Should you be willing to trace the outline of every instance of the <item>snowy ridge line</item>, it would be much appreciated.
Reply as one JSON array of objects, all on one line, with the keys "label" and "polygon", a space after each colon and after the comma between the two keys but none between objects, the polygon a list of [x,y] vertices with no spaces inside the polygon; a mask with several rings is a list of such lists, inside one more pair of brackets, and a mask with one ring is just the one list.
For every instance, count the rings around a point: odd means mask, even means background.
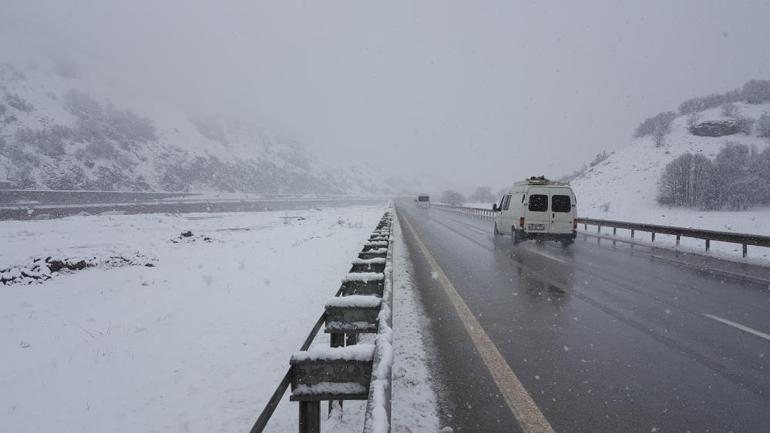
[{"label": "snowy ridge line", "polygon": [[[358,399],[368,397],[366,414],[364,420],[364,432],[390,433],[390,402],[392,383],[393,352],[392,343],[392,230],[394,207],[391,202],[372,235],[387,237],[388,247],[373,251],[367,251],[365,246],[342,281],[342,285],[331,300],[327,301],[326,306],[349,308],[378,308],[375,344],[358,343],[357,335],[361,332],[374,332],[373,322],[360,322],[346,317],[343,322],[335,322],[331,342],[332,347],[311,346],[325,322],[328,333],[327,310],[319,317],[301,348],[291,356],[289,368],[251,429],[249,433],[262,433],[289,386],[292,387],[291,400],[300,402],[300,432],[320,432],[320,403],[327,400]],[[384,281],[381,285],[382,295],[345,295],[345,282],[366,283]],[[353,272],[357,265],[384,264],[385,272]],[[348,363],[369,364],[372,372],[366,373],[367,368],[356,368],[353,376],[339,367]],[[371,253],[387,253],[385,258],[360,259]],[[347,335],[343,333],[334,335],[338,329],[348,330],[354,331]],[[348,346],[343,345],[347,338]]]},{"label": "snowy ridge line", "polygon": [[[651,234],[651,241],[655,242],[655,234],[663,234],[677,236],[677,246],[682,236],[683,237],[705,240],[705,250],[709,251],[711,241],[731,243],[742,245],[742,255],[745,259],[748,254],[748,245],[770,248],[770,236],[710,230],[632,222],[586,218],[576,218],[578,224],[583,224],[586,231],[589,225],[597,227],[597,232],[601,232],[602,227],[612,227],[615,233],[617,229],[631,230],[632,236],[637,231],[647,232]],[[495,214],[492,210],[440,204],[433,204],[433,206],[446,210],[486,218],[494,218]]]}]

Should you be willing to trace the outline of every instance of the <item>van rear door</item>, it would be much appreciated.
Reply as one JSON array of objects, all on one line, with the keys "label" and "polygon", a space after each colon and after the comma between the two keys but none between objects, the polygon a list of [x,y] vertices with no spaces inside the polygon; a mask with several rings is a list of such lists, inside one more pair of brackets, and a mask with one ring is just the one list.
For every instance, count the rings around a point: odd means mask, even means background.
[{"label": "van rear door", "polygon": [[573,218],[573,209],[574,203],[572,190],[568,188],[551,188],[550,207],[550,233],[571,233],[573,228],[572,222]]},{"label": "van rear door", "polygon": [[549,210],[550,206],[550,201],[549,188],[531,188],[528,190],[527,205],[525,215],[525,231],[530,232],[545,233],[549,232],[551,217]]}]

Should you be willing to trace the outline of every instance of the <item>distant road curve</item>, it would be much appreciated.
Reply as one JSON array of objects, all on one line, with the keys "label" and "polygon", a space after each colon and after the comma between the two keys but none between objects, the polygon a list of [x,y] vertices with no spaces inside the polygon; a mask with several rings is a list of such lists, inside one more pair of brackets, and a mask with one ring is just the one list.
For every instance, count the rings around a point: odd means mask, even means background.
[{"label": "distant road curve", "polygon": [[229,212],[250,212],[304,209],[319,206],[347,206],[361,204],[372,204],[384,202],[387,198],[355,197],[337,197],[333,196],[315,197],[282,195],[268,196],[249,195],[239,199],[237,195],[230,195],[234,198],[219,198],[197,194],[181,193],[152,193],[84,191],[38,191],[0,190],[0,220],[23,220],[57,218],[81,214],[99,214],[107,212],[130,214],[156,213]]}]

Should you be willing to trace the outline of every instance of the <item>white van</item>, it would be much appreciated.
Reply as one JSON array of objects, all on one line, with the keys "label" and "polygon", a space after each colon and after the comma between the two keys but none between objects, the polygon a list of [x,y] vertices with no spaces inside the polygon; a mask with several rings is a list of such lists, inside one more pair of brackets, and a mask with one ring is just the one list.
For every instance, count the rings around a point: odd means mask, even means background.
[{"label": "white van", "polygon": [[430,206],[430,200],[429,195],[425,194],[420,194],[415,201],[416,201],[416,206],[419,208],[429,208]]},{"label": "white van", "polygon": [[576,199],[569,183],[553,182],[542,176],[530,178],[521,182],[516,182],[510,190],[502,196],[500,204],[494,204],[492,210],[497,212],[494,219],[494,234],[498,236],[504,234],[511,234],[515,245],[527,239],[561,241],[564,246],[571,244],[576,237],[577,219]]}]

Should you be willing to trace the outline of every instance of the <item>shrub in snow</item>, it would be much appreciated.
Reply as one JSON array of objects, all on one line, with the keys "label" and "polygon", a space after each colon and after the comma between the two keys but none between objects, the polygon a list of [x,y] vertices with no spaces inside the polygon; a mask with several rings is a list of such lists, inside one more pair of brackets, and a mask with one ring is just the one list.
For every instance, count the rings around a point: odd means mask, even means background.
[{"label": "shrub in snow", "polygon": [[86,154],[90,157],[96,159],[109,159],[113,158],[117,156],[117,151],[115,147],[111,142],[107,141],[96,140],[87,144],[85,148]]},{"label": "shrub in snow", "polygon": [[17,110],[29,113],[34,110],[34,106],[19,96],[14,94],[6,94],[6,101],[9,106]]},{"label": "shrub in snow", "polygon": [[718,107],[722,105],[740,101],[743,97],[742,93],[737,90],[727,92],[725,93],[716,93],[701,97],[697,97],[686,100],[679,105],[678,110],[681,115],[694,113],[709,109]]},{"label": "shrub in snow", "polygon": [[48,189],[62,190],[87,189],[88,184],[86,175],[82,168],[76,165],[65,165],[56,167],[46,167],[42,169],[42,181]]},{"label": "shrub in snow", "polygon": [[65,126],[56,125],[50,128],[39,130],[34,130],[30,128],[21,128],[17,129],[15,136],[16,141],[26,145],[35,146],[42,154],[54,157],[60,156],[65,153],[65,140],[69,139],[71,135],[71,130]]},{"label": "shrub in snow", "polygon": [[657,147],[662,147],[665,143],[665,137],[670,131],[672,121],[676,118],[676,113],[672,112],[662,112],[653,117],[647,119],[638,126],[634,133],[634,138],[639,138],[647,136],[652,136]]},{"label": "shrub in snow", "polygon": [[593,160],[589,163],[589,167],[593,167],[597,165],[605,160],[610,156],[606,151],[602,151],[595,156]]},{"label": "shrub in snow", "polygon": [[741,116],[737,116],[735,119],[737,123],[738,132],[742,133],[746,135],[751,135],[754,127],[755,121],[754,119],[748,118]]},{"label": "shrub in snow", "polygon": [[759,104],[765,102],[770,101],[770,80],[751,80],[744,85],[741,92],[743,98],[747,103],[754,104]]},{"label": "shrub in snow", "polygon": [[732,102],[728,102],[721,105],[721,112],[723,116],[728,117],[735,117],[738,113],[737,106]]},{"label": "shrub in snow", "polygon": [[441,202],[456,206],[459,206],[465,203],[466,201],[465,197],[460,193],[456,191],[451,190],[447,190],[442,193],[441,198]]},{"label": "shrub in snow", "polygon": [[758,136],[766,138],[770,138],[770,115],[763,113],[756,122],[756,131]]},{"label": "shrub in snow", "polygon": [[694,125],[699,122],[700,116],[696,113],[692,113],[688,116],[687,120],[687,124],[688,128]]}]

